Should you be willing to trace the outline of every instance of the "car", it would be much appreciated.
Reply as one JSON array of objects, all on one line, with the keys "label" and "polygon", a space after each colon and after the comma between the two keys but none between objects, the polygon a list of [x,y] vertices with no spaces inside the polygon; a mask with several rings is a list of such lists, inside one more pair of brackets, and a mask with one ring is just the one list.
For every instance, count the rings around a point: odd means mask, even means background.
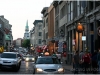
[{"label": "car", "polygon": [[20,68],[21,63],[21,59],[19,55],[19,53],[15,52],[4,52],[1,54],[0,61],[0,69],[5,68],[12,68],[16,71],[18,71]]},{"label": "car", "polygon": [[25,56],[24,57],[25,61],[28,62],[30,61],[33,62],[35,61],[35,57],[31,55],[27,55]]},{"label": "car", "polygon": [[37,60],[33,63],[33,74],[64,74],[65,70],[61,63],[61,62],[58,61],[57,57],[51,56],[39,56],[35,59]]}]

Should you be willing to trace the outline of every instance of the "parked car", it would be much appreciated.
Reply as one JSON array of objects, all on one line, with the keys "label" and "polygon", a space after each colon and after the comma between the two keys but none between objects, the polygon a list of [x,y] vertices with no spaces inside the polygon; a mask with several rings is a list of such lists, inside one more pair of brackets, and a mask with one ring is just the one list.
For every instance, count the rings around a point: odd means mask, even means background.
[{"label": "parked car", "polygon": [[1,70],[3,68],[12,68],[16,71],[18,71],[20,67],[21,63],[21,58],[19,57],[19,53],[15,52],[4,52],[1,54],[0,61],[0,66]]},{"label": "parked car", "polygon": [[62,62],[59,62],[57,58],[52,56],[39,56],[41,57],[37,57],[36,60],[33,65],[33,74],[64,74],[64,70],[65,71],[61,63]]}]

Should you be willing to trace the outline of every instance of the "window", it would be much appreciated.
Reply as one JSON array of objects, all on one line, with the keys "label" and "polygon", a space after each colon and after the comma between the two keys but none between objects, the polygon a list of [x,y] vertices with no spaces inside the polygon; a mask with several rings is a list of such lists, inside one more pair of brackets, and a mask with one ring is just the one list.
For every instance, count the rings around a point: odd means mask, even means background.
[{"label": "window", "polygon": [[41,39],[40,40],[39,38],[38,43],[41,44]]},{"label": "window", "polygon": [[80,1],[77,1],[77,16],[81,15],[80,14]]},{"label": "window", "polygon": [[68,21],[70,21],[70,1],[68,4]]},{"label": "window", "polygon": [[48,33],[46,33],[46,39],[48,39]]},{"label": "window", "polygon": [[36,62],[36,64],[59,64],[61,63],[57,60],[59,59],[53,58],[38,58]]},{"label": "window", "polygon": [[65,15],[66,14],[65,5],[64,5],[61,10],[60,13],[60,18],[62,19]]},{"label": "window", "polygon": [[[43,26],[39,25],[39,30],[43,28],[41,27]],[[45,22],[44,21],[44,23],[45,23]]]},{"label": "window", "polygon": [[39,36],[42,36],[42,32],[39,32]]},{"label": "window", "polygon": [[71,21],[73,18],[73,1],[71,1]]},{"label": "window", "polygon": [[89,1],[89,7],[90,11],[93,10],[93,1]]},{"label": "window", "polygon": [[100,1],[95,1],[95,7],[96,7],[100,6]]},{"label": "window", "polygon": [[13,58],[11,59],[16,58],[16,54],[4,53],[2,55],[1,53],[1,58]]}]

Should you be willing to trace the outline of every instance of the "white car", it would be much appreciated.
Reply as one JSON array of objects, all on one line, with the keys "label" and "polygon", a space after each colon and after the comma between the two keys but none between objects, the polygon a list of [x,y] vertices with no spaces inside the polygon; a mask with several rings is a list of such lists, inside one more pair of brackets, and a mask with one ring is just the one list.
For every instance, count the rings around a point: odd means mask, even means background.
[{"label": "white car", "polygon": [[61,63],[61,61],[60,63],[56,57],[48,56],[41,56],[36,58],[37,60],[34,62],[33,67],[33,74],[64,74],[65,70]]},{"label": "white car", "polygon": [[18,71],[20,67],[21,63],[21,59],[19,55],[19,53],[15,52],[4,52],[1,54],[0,61],[0,66],[1,70],[3,68],[12,68],[16,71]]}]

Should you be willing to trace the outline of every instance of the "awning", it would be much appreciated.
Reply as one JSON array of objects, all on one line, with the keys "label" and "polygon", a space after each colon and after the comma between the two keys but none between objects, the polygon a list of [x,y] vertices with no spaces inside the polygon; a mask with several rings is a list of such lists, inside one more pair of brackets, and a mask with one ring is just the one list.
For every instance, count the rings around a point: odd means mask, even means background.
[{"label": "awning", "polygon": [[48,48],[47,47],[47,45],[45,45],[41,48],[44,49]]},{"label": "awning", "polygon": [[11,40],[11,39],[10,35],[5,34],[5,40]]}]

